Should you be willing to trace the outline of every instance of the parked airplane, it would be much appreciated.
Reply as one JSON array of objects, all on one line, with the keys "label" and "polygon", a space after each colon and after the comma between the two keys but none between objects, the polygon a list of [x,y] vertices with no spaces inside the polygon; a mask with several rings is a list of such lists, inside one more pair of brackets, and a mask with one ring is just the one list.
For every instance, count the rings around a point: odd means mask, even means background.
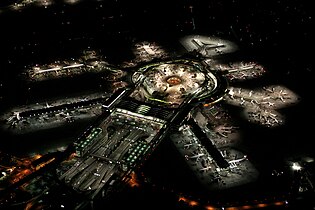
[{"label": "parked airplane", "polygon": [[194,159],[196,159],[196,161],[199,161],[200,157],[204,156],[206,154],[202,153],[198,153],[198,154],[191,156],[189,156],[189,158]]}]

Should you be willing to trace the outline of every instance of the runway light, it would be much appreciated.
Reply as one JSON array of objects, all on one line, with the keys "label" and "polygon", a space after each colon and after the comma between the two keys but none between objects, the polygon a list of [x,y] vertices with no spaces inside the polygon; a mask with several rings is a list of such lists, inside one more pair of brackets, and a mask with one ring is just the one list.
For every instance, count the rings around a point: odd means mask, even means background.
[{"label": "runway light", "polygon": [[205,209],[208,210],[217,210],[217,208],[210,206],[206,206]]},{"label": "runway light", "polygon": [[237,207],[228,207],[224,210],[239,210],[239,208]]},{"label": "runway light", "polygon": [[189,205],[192,206],[197,206],[198,204],[198,202],[197,201],[193,201],[193,200],[189,202]]},{"label": "runway light", "polygon": [[256,206],[259,208],[263,208],[268,206],[268,205],[264,203],[261,203]]},{"label": "runway light", "polygon": [[242,209],[251,209],[252,207],[248,205],[246,205],[241,208]]},{"label": "runway light", "polygon": [[283,201],[279,201],[274,203],[275,206],[279,206],[284,205],[284,202]]}]

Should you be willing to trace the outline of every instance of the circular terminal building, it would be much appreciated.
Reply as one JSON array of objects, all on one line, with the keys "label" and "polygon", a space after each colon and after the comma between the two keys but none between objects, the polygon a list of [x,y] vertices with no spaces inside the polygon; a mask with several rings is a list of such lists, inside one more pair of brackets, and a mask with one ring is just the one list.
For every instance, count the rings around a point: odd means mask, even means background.
[{"label": "circular terminal building", "polygon": [[158,105],[176,108],[184,102],[194,103],[198,102],[209,103],[213,103],[219,101],[226,92],[227,86],[227,82],[218,72],[210,71],[199,61],[188,59],[180,59],[178,60],[174,60],[162,62],[152,63],[138,69],[132,76],[132,81],[136,87],[132,95],[132,97],[141,102],[153,103]]}]

